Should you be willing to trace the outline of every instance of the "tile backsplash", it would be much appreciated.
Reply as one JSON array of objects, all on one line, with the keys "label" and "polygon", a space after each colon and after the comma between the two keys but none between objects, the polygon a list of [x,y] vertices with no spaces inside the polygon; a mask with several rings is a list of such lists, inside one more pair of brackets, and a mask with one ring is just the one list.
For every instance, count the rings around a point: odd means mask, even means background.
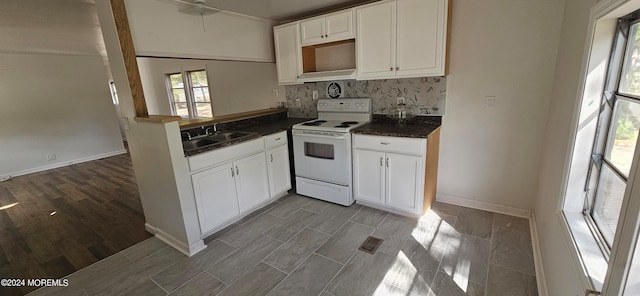
[{"label": "tile backsplash", "polygon": [[[390,110],[396,108],[397,97],[405,97],[406,104],[415,107],[416,114],[423,115],[444,115],[446,96],[446,77],[429,77],[427,78],[389,79],[381,80],[367,80],[363,81],[349,80],[342,81],[346,98],[367,97],[372,97],[374,114],[387,114]],[[327,98],[326,87],[329,82],[317,82],[286,86],[286,97],[289,110],[289,117],[317,118],[317,100],[313,100],[313,91],[317,90],[320,98]],[[300,99],[301,108],[296,106],[296,99]]]}]

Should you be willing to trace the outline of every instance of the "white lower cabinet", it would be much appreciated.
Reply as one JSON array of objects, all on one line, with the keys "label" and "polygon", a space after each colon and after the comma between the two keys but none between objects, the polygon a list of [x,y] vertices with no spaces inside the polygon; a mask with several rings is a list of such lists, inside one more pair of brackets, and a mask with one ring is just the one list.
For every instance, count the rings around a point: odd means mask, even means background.
[{"label": "white lower cabinet", "polygon": [[291,181],[288,149],[288,145],[282,145],[269,149],[267,153],[268,160],[269,180],[270,193],[272,198],[274,198],[287,192],[291,187]]},{"label": "white lower cabinet", "polygon": [[252,156],[247,157],[233,162],[235,169],[235,177],[236,189],[238,197],[238,201],[240,212],[243,213],[252,208],[270,199],[267,167],[265,161],[265,153],[259,153]]},{"label": "white lower cabinet", "polygon": [[289,158],[286,131],[192,156],[188,160],[191,173],[191,178],[202,235],[207,235],[224,227],[261,206],[266,205],[272,198],[285,194],[291,187],[291,178],[289,168]]},{"label": "white lower cabinet", "polygon": [[385,187],[386,204],[391,207],[399,210],[413,213],[418,211],[420,206],[422,206],[421,200],[423,196],[423,174],[425,161],[422,157],[390,153],[386,153],[386,178]]},{"label": "white lower cabinet", "polygon": [[208,170],[198,173],[192,175],[192,180],[201,229],[203,234],[228,221],[239,215],[239,208],[236,190],[236,186],[232,163],[218,166]]},{"label": "white lower cabinet", "polygon": [[354,161],[353,165],[354,179],[354,197],[357,202],[385,208],[413,215],[419,215],[423,213],[425,187],[426,139],[419,139],[360,135],[354,135]]}]

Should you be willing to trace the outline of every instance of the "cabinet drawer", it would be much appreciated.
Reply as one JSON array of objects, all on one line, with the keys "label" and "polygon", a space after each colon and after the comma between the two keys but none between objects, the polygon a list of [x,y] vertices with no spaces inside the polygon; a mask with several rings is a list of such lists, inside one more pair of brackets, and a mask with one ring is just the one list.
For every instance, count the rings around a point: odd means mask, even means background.
[{"label": "cabinet drawer", "polygon": [[265,139],[267,149],[268,149],[285,144],[287,144],[287,133],[286,131],[282,131],[271,135],[266,136]]},{"label": "cabinet drawer", "polygon": [[386,152],[391,152],[424,156],[426,153],[426,139],[409,138],[365,135],[354,135],[353,140],[353,147],[355,148],[372,150]]},{"label": "cabinet drawer", "polygon": [[264,151],[264,141],[262,137],[257,139],[244,142],[207,152],[195,155],[188,158],[188,163],[191,172],[195,171],[222,163],[231,161],[241,157],[253,154],[257,152]]}]

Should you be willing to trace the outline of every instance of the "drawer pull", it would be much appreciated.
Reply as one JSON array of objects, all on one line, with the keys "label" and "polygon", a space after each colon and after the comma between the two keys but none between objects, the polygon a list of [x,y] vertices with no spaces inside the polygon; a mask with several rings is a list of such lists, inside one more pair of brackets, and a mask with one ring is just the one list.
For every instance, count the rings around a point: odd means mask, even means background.
[{"label": "drawer pull", "polygon": [[239,175],[239,170],[237,166],[236,167],[236,175]]},{"label": "drawer pull", "polygon": [[380,144],[384,145],[388,145],[391,143],[387,142],[380,142]]},{"label": "drawer pull", "polygon": [[281,137],[279,137],[274,140],[277,141],[281,140]]},{"label": "drawer pull", "polygon": [[386,158],[386,167],[389,167],[389,158]]},{"label": "drawer pull", "polygon": [[270,154],[270,161],[273,162],[273,154]]},{"label": "drawer pull", "polygon": [[231,176],[234,177],[235,176],[233,166],[231,169]]},{"label": "drawer pull", "polygon": [[380,166],[383,167],[383,157],[380,157]]}]

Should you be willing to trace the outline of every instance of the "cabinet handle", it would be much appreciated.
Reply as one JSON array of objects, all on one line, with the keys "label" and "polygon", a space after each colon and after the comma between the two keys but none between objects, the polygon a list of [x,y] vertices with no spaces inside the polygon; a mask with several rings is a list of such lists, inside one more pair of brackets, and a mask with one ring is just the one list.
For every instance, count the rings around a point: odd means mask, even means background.
[{"label": "cabinet handle", "polygon": [[380,157],[380,166],[383,167],[383,157]]},{"label": "cabinet handle", "polygon": [[277,141],[281,140],[281,137],[279,137],[274,140]]},{"label": "cabinet handle", "polygon": [[321,35],[321,38],[325,38],[325,36],[323,35]]},{"label": "cabinet handle", "polygon": [[235,176],[233,166],[231,169],[231,176],[234,177]]},{"label": "cabinet handle", "polygon": [[239,170],[237,166],[236,167],[236,175],[239,175]]},{"label": "cabinet handle", "polygon": [[384,145],[388,145],[391,143],[387,142],[382,142],[380,144]]},{"label": "cabinet handle", "polygon": [[393,67],[390,67],[390,71],[393,71]]},{"label": "cabinet handle", "polygon": [[389,167],[389,158],[386,158],[386,167]]},{"label": "cabinet handle", "polygon": [[397,67],[395,69],[396,71],[400,71],[398,70],[401,68]]},{"label": "cabinet handle", "polygon": [[273,154],[270,154],[270,161],[273,162]]},{"label": "cabinet handle", "polygon": [[328,38],[328,33],[326,36],[325,34],[325,38]]}]

